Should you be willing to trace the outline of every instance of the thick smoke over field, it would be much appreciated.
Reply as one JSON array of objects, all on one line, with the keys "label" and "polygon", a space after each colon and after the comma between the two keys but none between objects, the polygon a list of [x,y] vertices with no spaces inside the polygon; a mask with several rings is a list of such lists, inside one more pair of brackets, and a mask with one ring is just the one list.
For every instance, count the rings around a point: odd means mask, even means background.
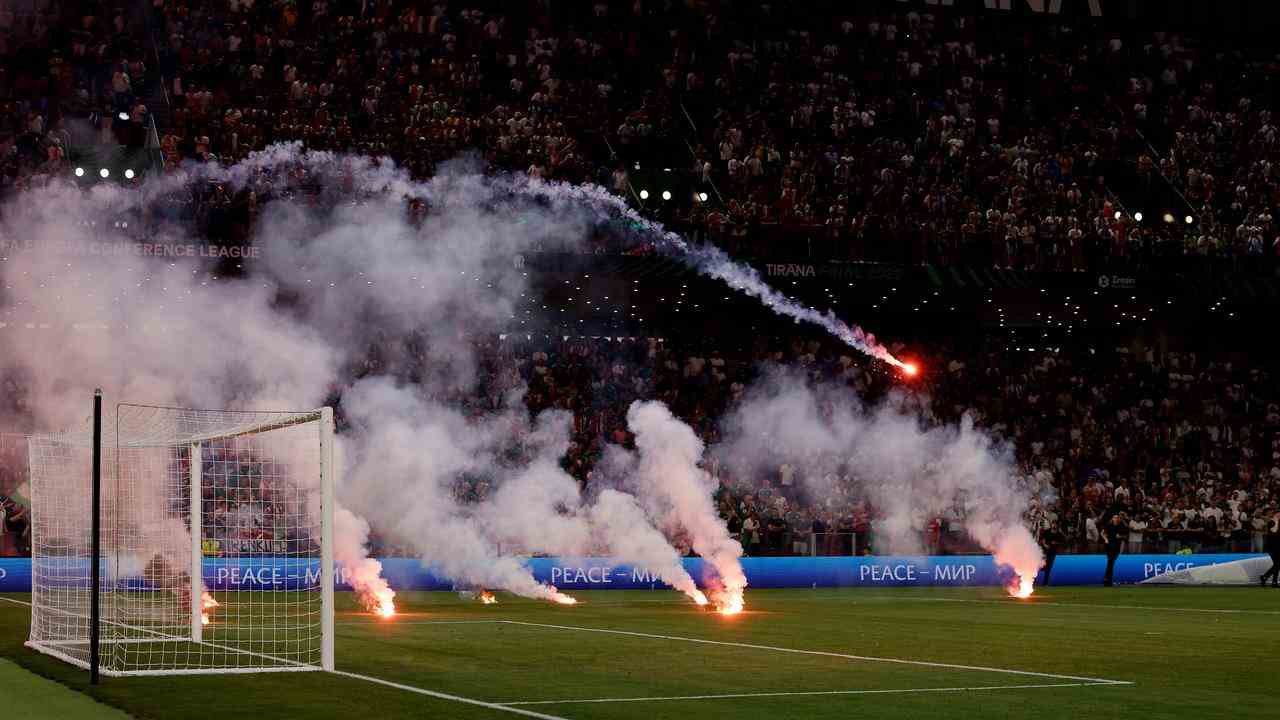
[{"label": "thick smoke over field", "polygon": [[[25,423],[44,431],[82,424],[93,386],[103,387],[109,399],[178,406],[242,408],[318,407],[353,370],[364,376],[342,394],[352,432],[344,433],[341,477],[338,550],[351,578],[376,599],[385,592],[367,555],[368,526],[462,584],[505,589],[525,595],[564,600],[553,588],[540,585],[504,548],[563,553],[609,552],[653,567],[678,588],[698,598],[672,547],[639,503],[604,493],[586,499],[557,463],[567,444],[567,418],[553,413],[530,419],[515,385],[481,414],[454,402],[478,381],[474,338],[502,330],[529,286],[514,257],[530,250],[576,249],[592,229],[616,219],[618,209],[595,191],[515,177],[487,178],[465,162],[446,167],[432,182],[416,183],[389,163],[317,153],[281,145],[229,169],[211,165],[168,175],[136,191],[104,184],[87,191],[56,182],[5,207],[2,233],[23,243],[1,266],[5,318],[35,324],[0,354],[0,370],[27,388]],[[153,214],[163,199],[209,181],[264,197],[253,241],[262,256],[243,277],[213,279],[194,261],[135,257],[111,251],[128,245],[123,223]],[[463,502],[453,491],[462,476],[486,479],[493,489],[484,502]],[[160,224],[149,242],[186,244],[191,228],[173,221]],[[410,197],[425,204],[425,218],[406,212]],[[326,188],[312,200],[298,196],[308,183]],[[381,356],[377,368],[366,367],[371,347]]]},{"label": "thick smoke over field", "polygon": [[614,446],[610,464],[616,473],[630,480],[629,487],[639,498],[650,514],[670,533],[683,533],[687,536],[695,552],[708,561],[718,574],[707,579],[713,590],[711,597],[720,608],[741,609],[742,593],[747,583],[739,561],[742,554],[742,546],[731,537],[712,500],[717,484],[700,465],[705,446],[690,427],[673,416],[666,406],[658,402],[637,402],[630,407],[627,414],[628,425],[635,434],[637,451],[633,454]]},{"label": "thick smoke over field", "polygon": [[737,472],[756,475],[777,470],[785,462],[794,467],[805,491],[820,505],[848,491],[836,482],[838,466],[846,466],[853,478],[855,495],[866,499],[885,516],[876,523],[877,552],[918,553],[923,550],[920,533],[925,518],[940,516],[960,502],[963,506],[965,531],[984,548],[992,552],[997,562],[1011,567],[1021,579],[1033,580],[1043,561],[1042,551],[1021,518],[1032,498],[1017,482],[1010,449],[994,442],[965,416],[958,426],[930,426],[921,419],[921,404],[928,400],[895,394],[876,406],[866,405],[845,387],[834,383],[813,385],[794,374],[775,369],[754,385],[723,423],[723,441],[716,449]]}]

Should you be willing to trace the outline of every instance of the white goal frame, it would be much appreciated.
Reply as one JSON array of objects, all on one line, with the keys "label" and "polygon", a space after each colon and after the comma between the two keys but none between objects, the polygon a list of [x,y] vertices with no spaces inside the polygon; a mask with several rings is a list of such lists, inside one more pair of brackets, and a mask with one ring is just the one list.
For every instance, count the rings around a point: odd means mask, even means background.
[{"label": "white goal frame", "polygon": [[[74,665],[106,676],[182,675],[302,671],[335,671],[334,623],[334,515],[337,466],[334,460],[334,420],[332,407],[300,412],[270,412],[279,419],[183,438],[179,441],[121,435],[118,425],[120,408],[142,406],[119,404],[113,454],[108,459],[106,437],[95,446],[90,434],[79,432],[28,436],[32,510],[32,637],[24,645]],[[118,668],[110,666],[105,650],[100,657],[71,651],[86,644],[89,638],[36,639],[37,614],[50,613],[64,616],[77,625],[91,626],[90,616],[42,602],[36,543],[44,528],[38,504],[42,494],[36,487],[36,440],[41,439],[91,451],[100,458],[102,487],[120,478],[120,450],[187,446],[191,460],[184,480],[189,497],[190,579],[189,633],[176,635],[120,622],[104,616],[98,619],[102,646],[132,643],[189,643],[238,656],[255,656],[265,659],[261,665],[238,664],[232,667]],[[202,495],[203,467],[201,449],[213,443],[312,423],[318,426],[319,514],[320,543],[319,594],[319,663],[303,662],[215,642],[205,637],[203,616],[204,566]],[[106,627],[141,633],[142,637],[115,637]],[[86,592],[106,598],[101,582],[96,588],[85,578]],[[182,412],[209,412],[155,406],[156,410]],[[104,545],[96,564],[106,563],[108,552]],[[92,519],[91,511],[83,520],[87,526]],[[105,536],[110,529],[102,526],[99,534]]]}]

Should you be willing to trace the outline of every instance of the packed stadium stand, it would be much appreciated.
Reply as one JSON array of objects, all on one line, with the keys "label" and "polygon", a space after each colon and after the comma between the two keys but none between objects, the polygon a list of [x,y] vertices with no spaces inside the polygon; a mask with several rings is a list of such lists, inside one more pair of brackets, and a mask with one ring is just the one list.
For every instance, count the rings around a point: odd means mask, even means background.
[{"label": "packed stadium stand", "polygon": [[[107,145],[141,150],[154,159],[126,185],[189,162],[235,162],[275,142],[392,157],[420,178],[462,153],[489,169],[605,186],[681,232],[722,245],[738,257],[1013,271],[1015,289],[1034,296],[1061,274],[1095,274],[1189,273],[1239,288],[1236,277],[1256,278],[1266,296],[1280,261],[1280,131],[1274,116],[1278,60],[1244,46],[1085,18],[982,17],[920,3],[843,4],[619,2],[488,2],[161,0],[136,5],[30,0],[0,7],[0,196],[71,175],[86,148]],[[1266,354],[1104,336],[1088,343],[1033,330],[1026,350],[1008,334],[910,343],[905,349],[929,370],[911,384],[808,336],[690,340],[651,325],[617,334],[481,337],[486,377],[458,402],[480,410],[509,388],[526,383],[529,410],[557,407],[573,412],[575,433],[565,467],[587,487],[605,441],[628,442],[622,416],[633,398],[660,398],[712,443],[725,408],[766,361],[801,368],[812,377],[846,382],[871,399],[895,389],[934,397],[931,421],[953,421],[964,412],[1015,447],[1024,484],[1035,491],[1035,527],[1060,530],[1071,548],[1090,549],[1099,541],[1094,519],[1106,505],[1127,509],[1131,549],[1260,550],[1263,514],[1280,502],[1280,380]],[[859,497],[860,478],[835,457],[826,466],[843,490],[841,502],[813,505],[785,466],[764,478],[735,478],[714,463],[722,512],[751,554],[863,553],[873,549],[877,510]],[[215,186],[185,189],[169,198],[174,217],[194,221],[216,242],[247,243],[258,207],[282,185],[262,177],[256,189],[233,194]],[[21,452],[6,450],[0,468],[0,552],[23,553],[27,523],[11,495],[21,486]],[[348,374],[414,374],[414,339],[389,338]],[[966,552],[962,516],[922,517],[916,530],[938,551]],[[271,536],[264,520],[226,496],[210,511]],[[5,378],[8,415],[22,416],[21,379]],[[267,491],[249,481],[242,498],[261,515]],[[459,481],[460,497],[483,497],[485,478]],[[314,188],[318,202],[341,188]],[[1044,307],[1020,301],[1028,316]]]},{"label": "packed stadium stand", "polygon": [[[795,252],[797,244],[830,257],[1064,270],[1147,267],[1189,256],[1243,268],[1270,267],[1280,249],[1271,211],[1278,190],[1277,129],[1271,114],[1276,58],[1184,34],[1144,31],[1087,19],[981,18],[920,4],[708,6],[676,3],[155,2],[145,11],[92,3],[12,3],[3,15],[5,71],[0,77],[6,187],[69,171],[76,144],[95,138],[143,146],[152,132],[168,168],[184,160],[233,162],[271,143],[296,140],[311,148],[390,155],[421,177],[464,150],[478,149],[489,166],[567,181],[595,181],[629,195],[661,218],[756,254]],[[256,199],[213,195],[194,200],[215,206],[253,204]],[[672,201],[661,201],[658,168],[672,175]]]}]

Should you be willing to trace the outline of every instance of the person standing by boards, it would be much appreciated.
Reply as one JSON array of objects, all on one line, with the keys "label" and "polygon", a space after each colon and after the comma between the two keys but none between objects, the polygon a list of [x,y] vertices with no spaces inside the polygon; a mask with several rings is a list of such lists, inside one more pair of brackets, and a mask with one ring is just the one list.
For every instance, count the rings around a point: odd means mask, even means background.
[{"label": "person standing by boards", "polygon": [[1264,549],[1270,556],[1272,564],[1271,568],[1260,577],[1260,584],[1265,587],[1269,578],[1273,587],[1280,587],[1280,510],[1272,513],[1270,524],[1267,528]]},{"label": "person standing by boards", "polygon": [[1065,539],[1056,522],[1050,522],[1041,532],[1039,540],[1045,559],[1042,578],[1037,584],[1044,586],[1049,586],[1051,582],[1051,575],[1057,555]]},{"label": "person standing by boards", "polygon": [[1105,587],[1112,587],[1115,566],[1124,544],[1125,538],[1128,532],[1128,517],[1122,510],[1104,517],[1099,524],[1099,528],[1106,551],[1107,560],[1103,583]]}]

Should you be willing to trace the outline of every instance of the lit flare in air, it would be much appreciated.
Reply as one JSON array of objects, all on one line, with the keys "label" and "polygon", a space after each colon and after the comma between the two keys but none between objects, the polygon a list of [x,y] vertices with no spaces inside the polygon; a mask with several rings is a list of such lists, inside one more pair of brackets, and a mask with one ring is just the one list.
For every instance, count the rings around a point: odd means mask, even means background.
[{"label": "lit flare in air", "polygon": [[919,373],[919,367],[915,363],[907,362],[901,365],[901,369],[905,375],[913,377]]}]

